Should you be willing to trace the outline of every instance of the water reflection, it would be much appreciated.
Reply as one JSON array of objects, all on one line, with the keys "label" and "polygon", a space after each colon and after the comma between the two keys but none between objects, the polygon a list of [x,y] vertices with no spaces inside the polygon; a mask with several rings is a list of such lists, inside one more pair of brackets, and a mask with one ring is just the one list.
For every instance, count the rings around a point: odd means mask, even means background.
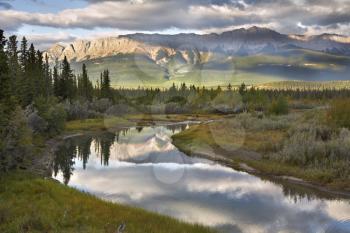
[{"label": "water reflection", "polygon": [[190,222],[199,223],[215,227],[223,232],[266,233],[282,232],[287,233],[323,233],[329,224],[342,220],[350,218],[350,205],[348,201],[335,198],[329,195],[325,196],[310,189],[297,186],[275,183],[227,168],[204,159],[190,158],[177,150],[171,143],[170,136],[186,128],[186,124],[178,125],[174,124],[170,126],[136,128],[121,130],[115,134],[109,133],[78,137],[67,140],[57,153],[54,168],[54,176],[62,182],[69,185],[94,194],[104,199],[136,206],[178,218]]}]

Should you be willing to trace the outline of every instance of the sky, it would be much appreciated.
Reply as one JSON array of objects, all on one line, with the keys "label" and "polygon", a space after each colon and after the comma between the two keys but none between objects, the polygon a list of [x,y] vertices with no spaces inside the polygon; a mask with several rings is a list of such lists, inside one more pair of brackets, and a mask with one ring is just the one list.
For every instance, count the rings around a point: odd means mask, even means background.
[{"label": "sky", "polygon": [[45,49],[55,43],[68,43],[77,39],[90,39],[98,37],[113,36],[137,32],[170,34],[183,33],[217,33],[238,28],[254,26],[268,27],[282,33],[295,34],[309,34],[336,33],[350,36],[350,0],[108,0],[0,0],[0,27],[9,35],[15,34],[19,36],[25,35],[28,39],[35,42],[40,48]]}]

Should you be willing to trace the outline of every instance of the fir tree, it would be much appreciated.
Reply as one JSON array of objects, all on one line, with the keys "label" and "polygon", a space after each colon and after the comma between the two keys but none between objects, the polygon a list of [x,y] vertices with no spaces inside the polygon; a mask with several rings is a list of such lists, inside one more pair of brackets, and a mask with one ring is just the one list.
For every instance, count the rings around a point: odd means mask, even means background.
[{"label": "fir tree", "polygon": [[9,73],[11,80],[11,89],[13,92],[14,93],[18,93],[18,88],[16,84],[19,83],[19,79],[21,70],[20,68],[18,54],[17,43],[17,37],[15,36],[11,36],[7,44],[7,52],[9,69]]},{"label": "fir tree", "polygon": [[52,80],[52,76],[48,59],[48,55],[46,53],[45,55],[45,61],[44,70],[45,88],[45,96],[47,97],[53,94],[52,85],[53,85]]},{"label": "fir tree", "polygon": [[111,99],[111,88],[110,83],[109,72],[108,70],[104,70],[101,76],[101,97],[103,98],[107,98]]},{"label": "fir tree", "polygon": [[86,66],[84,63],[82,67],[81,84],[81,96],[85,99],[91,101],[92,101],[93,95],[93,87],[91,81],[89,79],[87,71]]},{"label": "fir tree", "polygon": [[57,68],[58,67],[54,66],[53,71],[53,94],[58,97],[60,96],[60,84],[61,86],[60,82]]},{"label": "fir tree", "polygon": [[4,34],[3,30],[0,30],[0,104],[5,105],[6,105],[6,102],[10,99],[11,95],[10,86],[11,88],[11,81],[9,73],[10,71],[7,58],[5,51],[6,39],[4,36]]}]

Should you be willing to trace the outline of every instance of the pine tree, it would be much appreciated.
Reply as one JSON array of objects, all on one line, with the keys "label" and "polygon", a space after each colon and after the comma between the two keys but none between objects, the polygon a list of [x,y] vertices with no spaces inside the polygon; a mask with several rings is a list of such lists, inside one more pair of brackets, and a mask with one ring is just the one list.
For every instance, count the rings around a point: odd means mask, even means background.
[{"label": "pine tree", "polygon": [[61,98],[66,99],[73,100],[76,94],[76,88],[77,90],[75,78],[72,71],[69,63],[65,55],[63,62],[62,63],[62,71],[61,76],[59,80],[59,91],[58,96],[63,97]]},{"label": "pine tree", "polygon": [[55,66],[54,65],[53,74],[53,94],[57,97],[61,96],[60,95],[60,87],[61,85],[58,73],[57,67]]},{"label": "pine tree", "polygon": [[45,54],[45,61],[44,70],[45,88],[45,96],[47,97],[53,94],[52,85],[52,77],[49,63],[48,58],[48,56],[49,55]]},{"label": "pine tree", "polygon": [[93,86],[90,80],[89,79],[87,71],[86,66],[84,63],[82,67],[81,85],[81,96],[85,99],[91,101],[92,101],[93,95]]},{"label": "pine tree", "polygon": [[28,71],[28,46],[27,41],[25,37],[24,36],[21,42],[19,53],[20,76],[18,78],[17,89],[16,91],[20,98],[21,105],[24,106],[28,103],[28,99],[27,95],[28,89],[27,91],[28,77],[27,79]]},{"label": "pine tree", "polygon": [[0,30],[0,104],[5,105],[6,103],[9,99],[11,95],[11,93],[10,89],[11,85],[10,70],[8,64],[8,60],[5,52],[6,38],[5,39],[3,30]]},{"label": "pine tree", "polygon": [[9,71],[8,61],[5,50],[6,40],[2,30],[0,30],[0,163],[2,163],[5,158],[2,152],[6,146],[5,139],[7,135],[7,130],[11,117],[11,113],[15,110],[14,106],[11,102],[11,93],[10,89],[11,85],[11,79],[9,74],[10,70]]},{"label": "pine tree", "polygon": [[19,59],[22,69],[23,72],[25,72],[25,68],[27,63],[28,57],[28,43],[26,38],[24,36],[21,42],[20,51],[20,55]]},{"label": "pine tree", "polygon": [[102,74],[101,75],[101,98],[107,98],[111,99],[111,90],[109,74],[109,70],[104,70]]},{"label": "pine tree", "polygon": [[41,51],[37,50],[36,54],[35,65],[35,74],[34,78],[35,88],[36,92],[34,93],[34,97],[42,96],[46,96],[46,86],[45,73],[45,69],[43,59],[43,55]]},{"label": "pine tree", "polygon": [[36,91],[36,85],[35,81],[36,75],[36,52],[33,44],[31,44],[31,45],[25,56],[26,60],[24,62],[23,85],[23,105],[26,106],[30,104],[31,104],[34,99]]},{"label": "pine tree", "polygon": [[18,53],[17,44],[17,37],[15,36],[11,36],[7,44],[7,52],[9,69],[9,73],[11,80],[11,89],[14,94],[18,93],[18,88],[17,84],[19,83],[19,79],[21,71],[19,63]]}]

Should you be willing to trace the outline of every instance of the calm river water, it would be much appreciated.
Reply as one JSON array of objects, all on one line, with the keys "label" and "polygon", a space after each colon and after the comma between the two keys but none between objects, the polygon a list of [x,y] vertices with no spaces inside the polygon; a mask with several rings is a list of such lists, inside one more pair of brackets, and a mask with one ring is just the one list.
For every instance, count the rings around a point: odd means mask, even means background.
[{"label": "calm river water", "polygon": [[185,123],[173,125],[126,129],[115,133],[105,133],[97,135],[83,136],[67,139],[56,154],[53,177],[68,185],[93,194],[103,199],[135,206],[193,223],[198,223],[217,228],[220,232],[241,233],[299,233],[350,232],[350,223],[345,220],[350,219],[350,201],[319,193],[311,189],[269,181],[241,172],[232,169],[207,160],[189,157],[179,151],[171,142],[171,135],[185,129],[188,125]]}]

